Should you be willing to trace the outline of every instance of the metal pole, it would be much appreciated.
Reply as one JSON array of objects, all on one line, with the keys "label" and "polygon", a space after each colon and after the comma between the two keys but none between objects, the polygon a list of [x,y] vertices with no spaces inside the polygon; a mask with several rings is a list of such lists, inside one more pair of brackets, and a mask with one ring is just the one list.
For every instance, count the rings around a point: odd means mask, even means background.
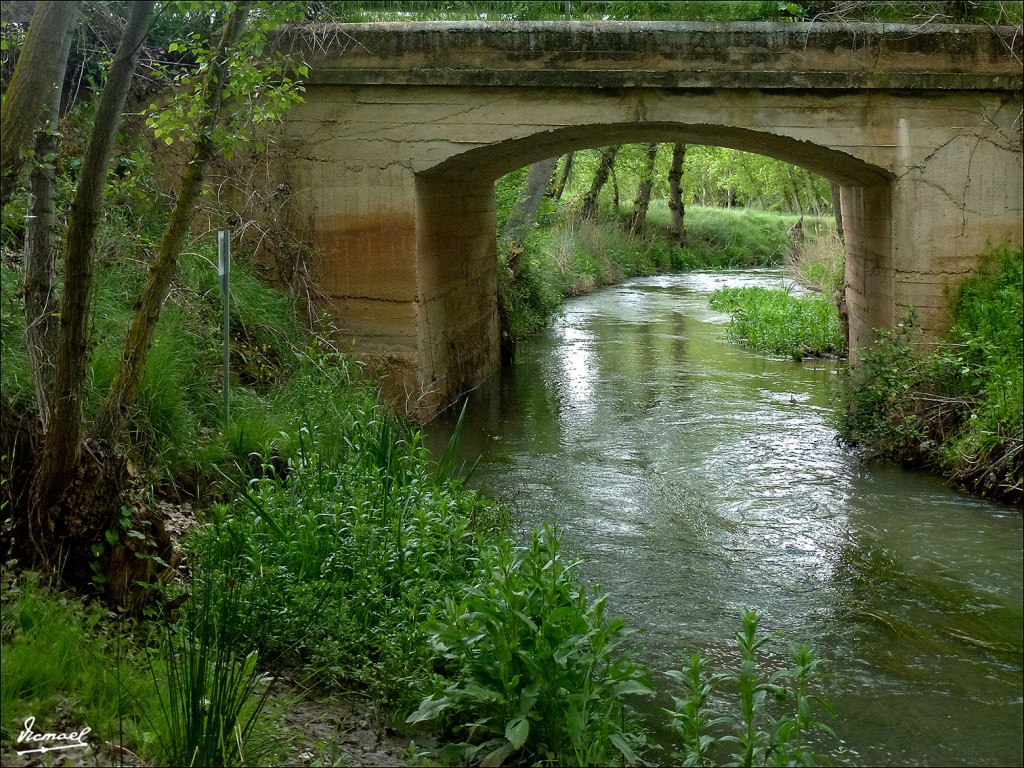
[{"label": "metal pole", "polygon": [[230,422],[230,316],[229,312],[230,298],[230,229],[220,229],[218,233],[218,272],[223,300],[223,346],[224,376],[223,393],[226,423]]}]

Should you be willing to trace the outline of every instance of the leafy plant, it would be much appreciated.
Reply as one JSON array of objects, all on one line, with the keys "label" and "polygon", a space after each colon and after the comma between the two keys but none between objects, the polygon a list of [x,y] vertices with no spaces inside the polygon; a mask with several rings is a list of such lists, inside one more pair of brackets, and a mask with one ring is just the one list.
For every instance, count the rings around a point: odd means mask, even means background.
[{"label": "leafy plant", "polygon": [[948,338],[926,349],[914,335],[914,318],[910,315],[896,331],[880,331],[879,340],[850,374],[842,433],[847,440],[866,446],[872,457],[917,464],[945,472],[954,482],[974,492],[1017,503],[1024,497],[1024,314],[1024,252],[1004,247],[986,255],[978,272],[961,287],[955,306],[956,316]]},{"label": "leafy plant", "polygon": [[[222,574],[246,583],[252,594],[244,606],[238,606],[231,624],[235,633],[249,639],[267,657],[309,665],[326,678],[364,683],[383,698],[413,695],[426,678],[430,652],[421,626],[434,601],[456,593],[479,577],[479,560],[489,554],[496,516],[492,505],[462,487],[454,472],[451,456],[437,465],[423,446],[421,433],[409,429],[365,392],[334,404],[346,406],[337,412],[322,406],[316,427],[309,423],[287,439],[296,445],[296,457],[281,461],[266,456],[257,477],[239,490],[237,503],[213,506],[210,524],[198,530],[191,544],[195,560],[206,573]],[[307,405],[329,400],[325,378],[317,385],[306,382]],[[245,564],[242,573],[228,566],[232,563]]]},{"label": "leafy plant", "polygon": [[[687,766],[712,766],[717,752],[723,744],[735,745],[730,764],[742,766],[769,765],[820,765],[824,756],[816,752],[820,735],[836,738],[833,730],[819,718],[818,709],[834,715],[830,704],[814,692],[813,684],[825,676],[822,669],[825,663],[807,645],[789,645],[792,667],[771,673],[767,678],[758,670],[759,652],[771,638],[758,632],[760,618],[757,611],[746,609],[741,614],[742,628],[735,636],[740,659],[739,668],[731,674],[706,675],[706,661],[697,654],[691,655],[685,669],[668,671],[668,675],[682,683],[686,696],[674,697],[676,709],[666,711],[681,742],[681,749],[673,756]],[[708,703],[719,688],[728,688],[736,692],[737,706],[732,713],[721,714]],[[727,728],[731,731],[723,735],[712,735]]]},{"label": "leafy plant", "polygon": [[630,716],[628,697],[652,693],[643,669],[621,646],[631,633],[622,620],[604,617],[606,597],[589,595],[571,573],[571,566],[562,559],[556,534],[546,527],[543,533],[535,531],[528,547],[512,552],[505,551],[491,564],[489,577],[467,591],[462,599],[449,598],[428,631],[434,648],[443,657],[454,680],[444,690],[426,697],[407,722],[416,723],[437,719],[443,712],[450,727],[464,734],[465,741],[449,744],[443,752],[447,760],[497,766],[514,757],[516,762],[587,765],[636,764],[645,738]]}]

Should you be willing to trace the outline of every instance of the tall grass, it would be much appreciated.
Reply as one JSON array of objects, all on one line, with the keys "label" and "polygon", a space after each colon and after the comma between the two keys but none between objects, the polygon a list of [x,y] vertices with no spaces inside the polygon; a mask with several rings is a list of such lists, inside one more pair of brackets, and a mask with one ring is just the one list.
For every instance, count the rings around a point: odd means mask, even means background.
[{"label": "tall grass", "polygon": [[258,765],[266,758],[267,746],[254,738],[259,719],[268,702],[272,686],[257,669],[258,655],[229,625],[244,606],[243,586],[233,578],[216,583],[209,579],[201,579],[192,593],[182,618],[173,625],[167,625],[158,652],[150,655],[149,664],[158,705],[149,720],[153,723],[158,762],[165,765],[211,766]]},{"label": "tall grass", "polygon": [[[791,242],[787,232],[800,220],[800,216],[742,208],[714,208],[690,205],[686,207],[685,216],[686,239],[680,255],[680,272],[695,269],[727,269],[776,266],[784,263]],[[656,233],[668,233],[669,213],[665,200],[659,199],[652,202],[648,215],[648,224]],[[829,227],[828,217],[803,217],[805,232],[812,235]]]},{"label": "tall grass", "polygon": [[[311,407],[330,419],[337,413],[330,400],[343,402],[352,387],[351,363],[335,352],[327,340],[314,338],[298,321],[289,295],[262,285],[243,259],[233,264],[231,316],[232,422],[224,424],[222,397],[221,305],[212,242],[198,242],[180,258],[178,274],[162,310],[137,397],[129,416],[128,441],[137,461],[147,467],[154,480],[190,496],[217,490],[225,473],[233,475],[253,469],[253,456],[293,457],[298,445],[281,435],[293,435],[302,421],[306,394],[302,383],[317,375],[330,380],[334,390],[325,385]],[[88,423],[102,403],[116,370],[124,338],[146,270],[145,262],[119,258],[99,266],[90,322],[91,343],[84,414]],[[34,396],[24,346],[24,311],[18,297],[22,276],[21,265],[5,260],[0,268],[3,283],[0,310],[2,366],[0,381],[9,400],[29,410]]]},{"label": "tall grass", "polygon": [[[145,717],[153,698],[136,647],[122,638],[106,622],[105,613],[69,595],[53,595],[34,574],[26,573],[18,577],[5,571],[0,614],[2,649],[0,656],[0,733],[6,746],[13,743],[28,716],[36,717],[37,730],[46,731],[92,729],[89,744],[106,741],[128,747],[137,752],[142,748]],[[58,722],[69,727],[58,729]]]}]

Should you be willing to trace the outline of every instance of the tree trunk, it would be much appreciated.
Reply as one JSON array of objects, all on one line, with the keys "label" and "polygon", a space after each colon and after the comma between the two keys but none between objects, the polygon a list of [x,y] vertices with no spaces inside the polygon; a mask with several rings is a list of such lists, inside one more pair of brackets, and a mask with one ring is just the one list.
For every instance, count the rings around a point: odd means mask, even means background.
[{"label": "tree trunk", "polygon": [[558,162],[559,157],[555,156],[533,164],[530,167],[526,183],[517,201],[516,209],[504,226],[503,236],[509,238],[515,247],[520,248],[533,223]]},{"label": "tree trunk", "polygon": [[[64,287],[60,304],[60,320],[56,353],[51,416],[44,435],[42,452],[34,475],[30,497],[29,532],[32,546],[43,562],[54,563],[59,556],[66,506],[62,502],[70,487],[82,453],[83,431],[82,399],[84,391],[87,356],[87,326],[93,274],[93,255],[109,161],[121,115],[143,41],[150,25],[155,2],[130,3],[130,15],[101,96],[91,136],[81,169],[68,227]],[[87,510],[76,510],[77,515],[89,514]]]},{"label": "tree trunk", "polygon": [[565,162],[557,185],[551,196],[556,201],[561,199],[570,176],[575,153],[570,151],[565,157]]},{"label": "tree trunk", "polygon": [[655,163],[657,159],[658,143],[651,142],[647,147],[647,162],[635,195],[630,224],[630,233],[637,236],[644,230],[653,184]]},{"label": "tree trunk", "polygon": [[3,100],[2,114],[0,114],[0,208],[5,207],[11,197],[24,161],[24,153],[38,124],[52,88],[64,72],[66,57],[59,54],[70,42],[80,7],[78,2],[57,2],[53,0],[40,0],[36,6],[23,47]]},{"label": "tree trunk", "polygon": [[232,51],[244,27],[251,2],[239,2],[235,6],[218,44],[217,65],[208,73],[204,86],[204,116],[190,161],[156,257],[151,264],[146,283],[135,309],[119,365],[106,398],[94,424],[94,435],[100,439],[112,442],[116,440],[124,426],[129,409],[136,397],[163,303],[167,296],[176,270],[176,262],[190,227],[198,199],[202,191],[206,173],[217,148],[213,133],[220,119],[222,95],[229,70]]},{"label": "tree trunk", "polygon": [[601,160],[597,168],[590,188],[584,198],[581,210],[581,216],[585,219],[595,219],[598,208],[598,198],[603,187],[607,181],[613,167],[615,159],[620,147],[616,145],[602,150]]},{"label": "tree trunk", "polygon": [[[57,244],[56,223],[56,186],[55,159],[59,146],[57,132],[63,84],[59,81],[51,87],[49,103],[45,107],[46,122],[37,133],[35,148],[36,161],[29,176],[30,214],[26,227],[23,257],[24,269],[24,305],[26,321],[26,351],[34,388],[36,408],[41,427],[44,431],[49,420],[57,333],[56,304],[54,277]],[[64,72],[73,35],[64,35],[63,47],[54,56]]]},{"label": "tree trunk", "polygon": [[841,191],[838,184],[830,180],[829,182],[832,199],[833,214],[835,219],[838,236],[841,242],[844,242],[844,233],[841,204]]},{"label": "tree trunk", "polygon": [[671,216],[669,233],[672,241],[681,246],[685,244],[685,205],[682,193],[682,186],[683,168],[685,159],[686,143],[675,143],[673,149],[672,160],[668,176],[669,190],[669,200],[668,205]]}]

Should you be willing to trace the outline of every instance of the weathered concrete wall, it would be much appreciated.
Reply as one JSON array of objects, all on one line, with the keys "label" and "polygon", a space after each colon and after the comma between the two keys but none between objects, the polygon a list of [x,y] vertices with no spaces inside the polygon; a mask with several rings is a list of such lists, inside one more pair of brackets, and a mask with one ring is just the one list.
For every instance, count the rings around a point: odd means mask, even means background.
[{"label": "weathered concrete wall", "polygon": [[671,141],[728,146],[773,156],[821,173],[842,185],[847,240],[852,345],[870,344],[873,328],[890,326],[914,306],[926,331],[939,332],[947,326],[947,294],[974,265],[976,254],[992,243],[1024,240],[1021,135],[1021,77],[996,33],[984,28],[926,30],[862,25],[854,30],[818,25],[556,24],[346,25],[331,32],[350,45],[307,50],[312,71],[305,102],[289,116],[284,141],[292,190],[322,256],[323,287],[333,300],[342,335],[390,372],[390,396],[418,415],[430,415],[497,368],[496,267],[493,180],[512,169],[571,150],[626,142]]}]

